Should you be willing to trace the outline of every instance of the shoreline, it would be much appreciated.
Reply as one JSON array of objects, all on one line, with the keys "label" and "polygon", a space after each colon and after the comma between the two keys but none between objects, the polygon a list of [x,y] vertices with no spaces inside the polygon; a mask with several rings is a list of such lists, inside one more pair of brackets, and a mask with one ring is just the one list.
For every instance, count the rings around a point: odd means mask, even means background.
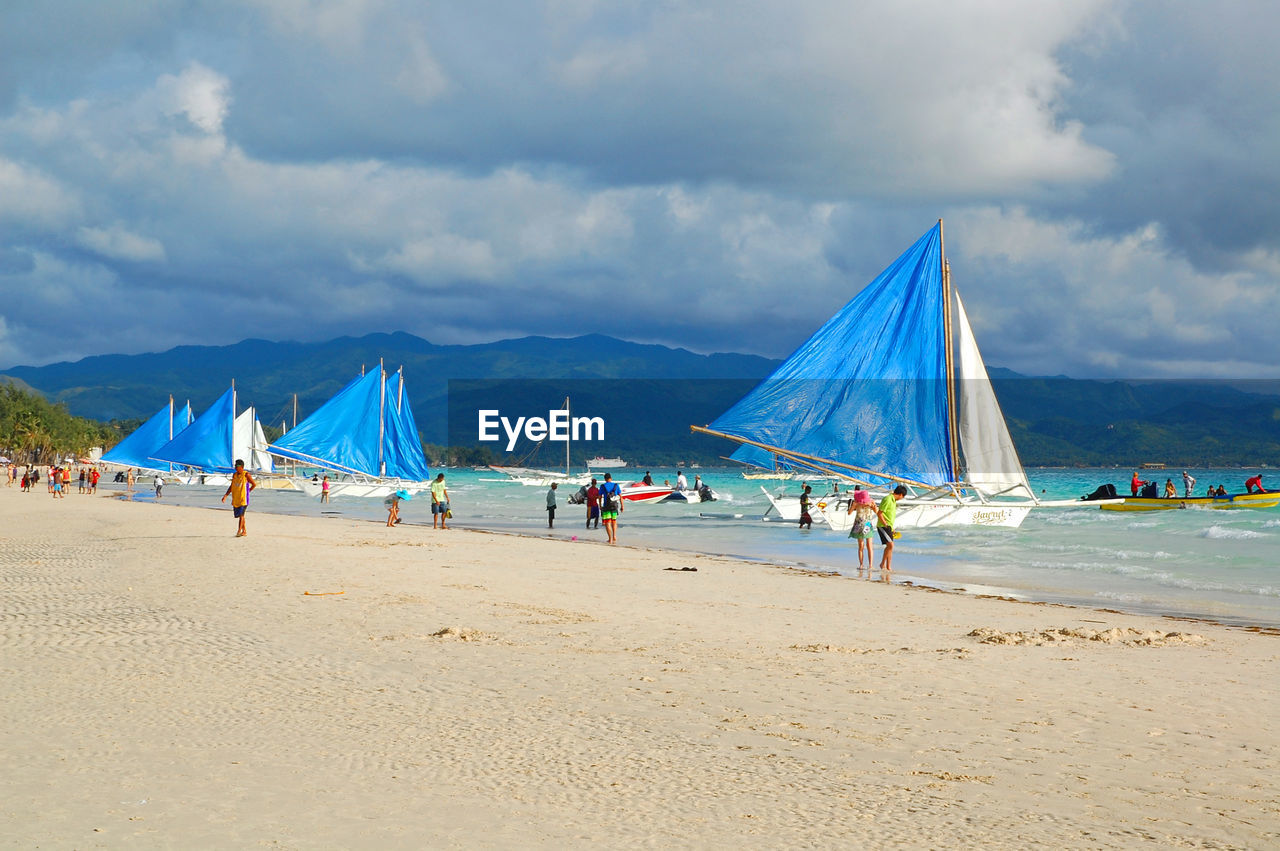
[{"label": "shoreline", "polygon": [[0,777],[0,830],[13,845],[104,846],[478,847],[735,846],[1131,847],[1135,843],[1260,847],[1280,838],[1280,804],[1270,779],[1280,772],[1280,732],[1273,714],[1255,710],[1280,701],[1280,647],[1272,636],[1227,626],[987,598],[865,581],[829,582],[836,574],[627,545],[583,549],[542,535],[428,533],[422,526],[250,512],[247,538],[236,539],[230,511],[203,512],[155,501],[18,499],[0,495],[9,524],[0,534],[0,665],[16,687],[0,703],[0,719],[14,732]]},{"label": "shoreline", "polygon": [[[1055,592],[1044,587],[1033,587],[919,575],[910,570],[912,563],[943,564],[948,560],[930,552],[899,554],[899,560],[911,559],[906,565],[895,569],[892,584],[940,591],[965,597],[997,599],[1034,605],[1053,605],[1090,611],[1191,621],[1280,635],[1280,613],[1271,622],[1245,616],[1216,615],[1157,604],[1131,603],[1129,608],[1112,608],[1119,603],[1112,600],[1092,602],[1064,592]],[[643,540],[639,543],[622,543],[617,546],[679,555],[721,558],[738,562],[804,571],[810,570],[856,581],[883,581],[861,579],[845,566],[781,557],[777,554],[757,556],[668,543],[657,543]],[[468,525],[472,521],[463,521],[453,529],[568,543],[574,532],[563,526],[550,536],[544,530]],[[326,519],[340,519],[384,525],[382,520],[350,514],[335,509],[315,515],[271,510],[256,512],[288,517],[322,516]],[[131,499],[119,491],[98,494],[141,503],[155,502],[147,490],[139,488]],[[164,501],[174,506],[218,510],[220,506]],[[406,520],[400,525],[424,528],[423,520]],[[605,545],[593,538],[579,537],[576,542]]]}]

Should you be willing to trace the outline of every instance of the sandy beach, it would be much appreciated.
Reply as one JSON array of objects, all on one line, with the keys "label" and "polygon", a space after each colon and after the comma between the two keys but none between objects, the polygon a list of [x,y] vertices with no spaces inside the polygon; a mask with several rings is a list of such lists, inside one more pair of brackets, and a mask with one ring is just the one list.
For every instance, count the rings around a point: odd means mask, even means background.
[{"label": "sandy beach", "polygon": [[3,672],[0,844],[8,848],[227,847],[313,848],[814,847],[1274,847],[1280,843],[1280,636],[1197,622],[967,597],[730,560],[642,549],[618,547],[468,531],[250,513],[248,538],[235,539],[231,513],[72,494],[62,500],[0,488],[0,668]]}]

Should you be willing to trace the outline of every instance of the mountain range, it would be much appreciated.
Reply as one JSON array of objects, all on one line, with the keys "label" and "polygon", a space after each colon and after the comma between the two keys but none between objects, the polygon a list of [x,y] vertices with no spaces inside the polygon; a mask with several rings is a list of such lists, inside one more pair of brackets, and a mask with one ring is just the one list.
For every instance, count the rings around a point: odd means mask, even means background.
[{"label": "mountain range", "polygon": [[[472,345],[436,345],[410,334],[399,332],[310,343],[246,340],[229,346],[183,346],[160,353],[96,356],[71,363],[10,367],[3,374],[40,392],[52,401],[64,403],[72,414],[105,421],[134,421],[150,416],[173,396],[201,411],[235,380],[241,405],[255,404],[265,426],[292,425],[295,393],[299,418],[308,415],[362,370],[382,361],[388,370],[403,368],[416,419],[426,442],[459,444],[471,436],[476,399],[496,398],[513,411],[546,413],[571,395],[576,409],[589,412],[611,411],[612,434],[605,443],[574,454],[619,454],[644,463],[683,459],[709,462],[733,450],[726,441],[688,434],[688,424],[710,422],[780,362],[746,354],[704,354],[594,335],[563,339],[531,337]],[[1151,461],[1200,466],[1280,464],[1280,382],[1111,381],[1029,377],[995,367],[990,374],[1023,461],[1029,465],[1129,465]]]}]

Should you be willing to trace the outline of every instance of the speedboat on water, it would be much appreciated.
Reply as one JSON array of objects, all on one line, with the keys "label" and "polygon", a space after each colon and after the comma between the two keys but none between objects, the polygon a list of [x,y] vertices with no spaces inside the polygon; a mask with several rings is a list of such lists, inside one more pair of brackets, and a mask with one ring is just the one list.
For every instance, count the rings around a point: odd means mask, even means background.
[{"label": "speedboat on water", "polygon": [[634,482],[623,486],[620,490],[623,499],[631,503],[653,503],[662,502],[677,492],[669,486],[646,485],[642,482]]}]

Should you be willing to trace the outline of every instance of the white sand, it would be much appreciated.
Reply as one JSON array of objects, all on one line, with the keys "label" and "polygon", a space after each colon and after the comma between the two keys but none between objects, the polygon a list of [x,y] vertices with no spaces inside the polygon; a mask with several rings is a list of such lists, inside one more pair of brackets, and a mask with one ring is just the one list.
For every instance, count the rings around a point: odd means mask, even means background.
[{"label": "white sand", "polygon": [[1277,847],[1280,843],[1280,637],[1200,623],[965,597],[682,554],[424,528],[250,514],[248,538],[235,540],[231,514],[70,494],[65,500],[0,487],[0,727],[5,735],[0,781],[0,846],[16,848],[833,847]]}]

